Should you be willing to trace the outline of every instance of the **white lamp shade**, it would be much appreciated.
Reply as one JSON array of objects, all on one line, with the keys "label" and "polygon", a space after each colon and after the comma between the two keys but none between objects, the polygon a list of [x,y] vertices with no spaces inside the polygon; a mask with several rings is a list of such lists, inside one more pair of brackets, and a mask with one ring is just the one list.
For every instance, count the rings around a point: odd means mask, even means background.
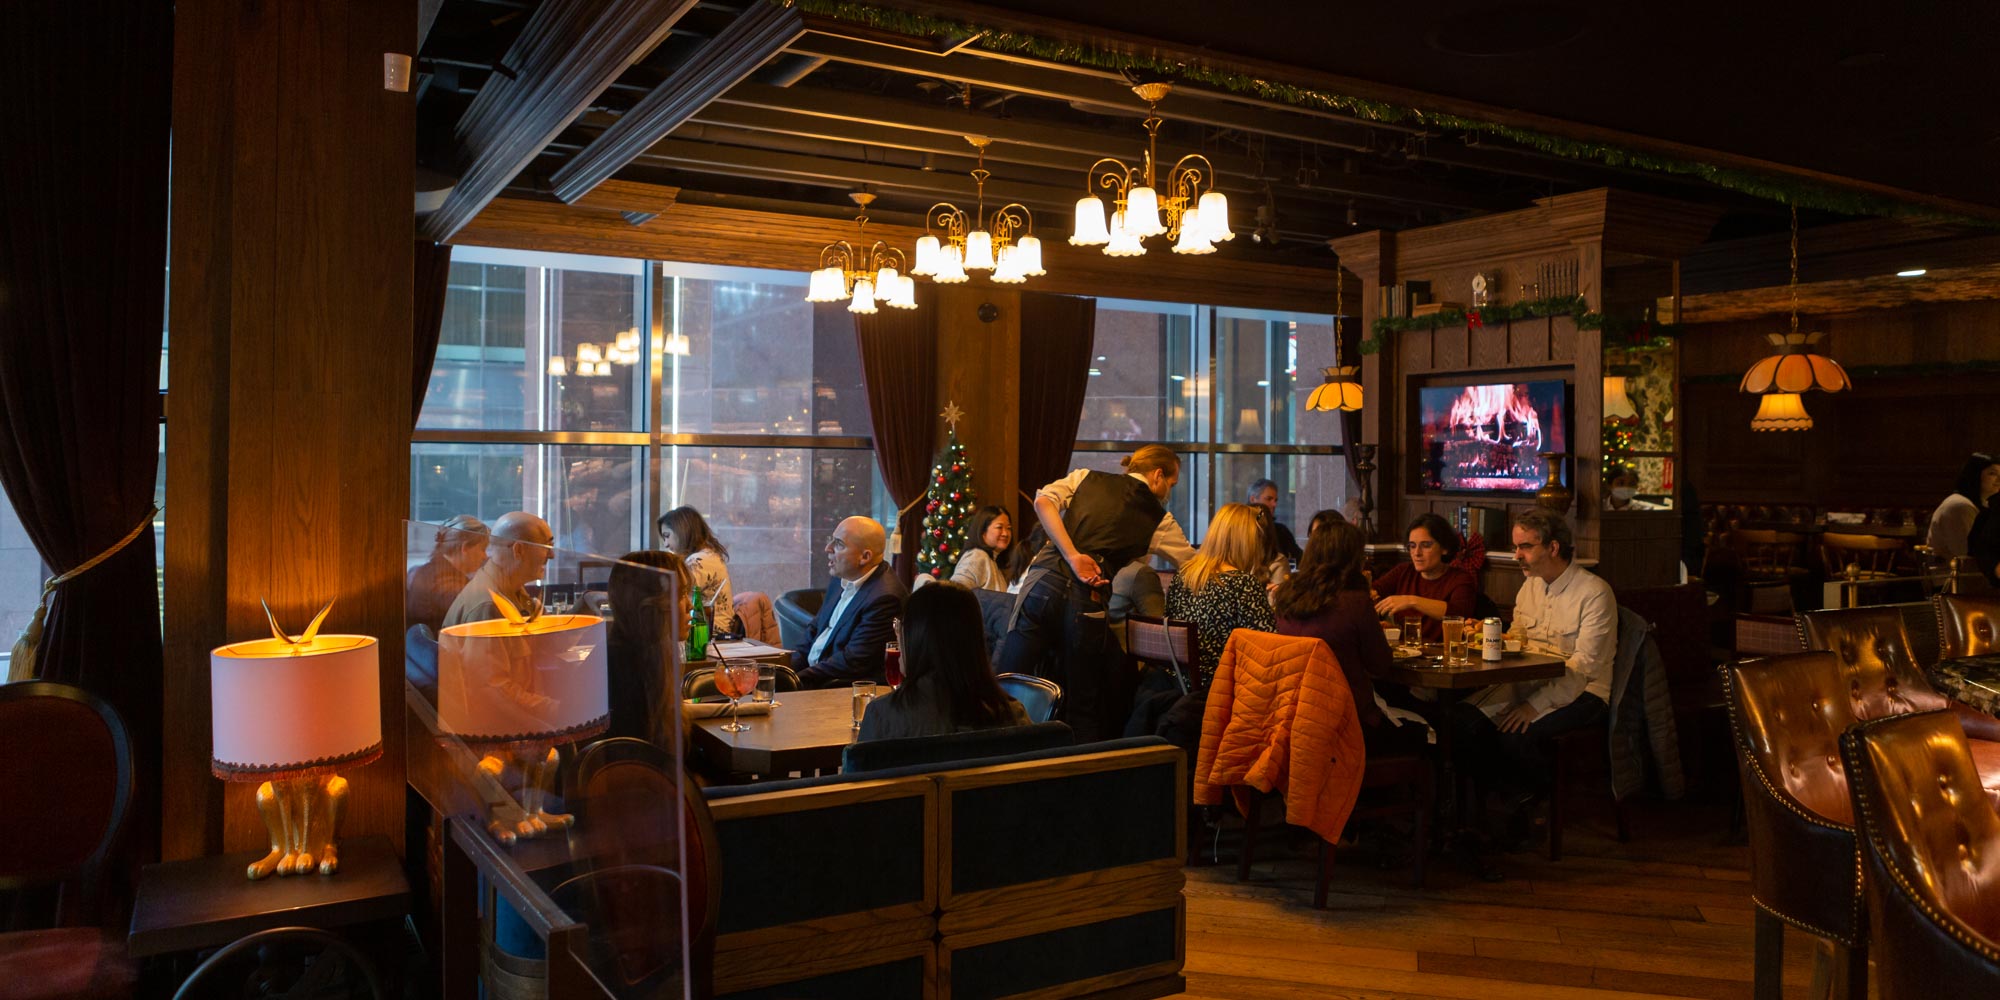
[{"label": "white lamp shade", "polygon": [[891,296],[899,283],[900,275],[897,269],[892,266],[886,266],[877,270],[874,280],[874,286],[879,296],[884,297]]},{"label": "white lamp shade", "polygon": [[549,358],[547,374],[551,376],[564,376],[568,374],[567,359],[559,354]]},{"label": "white lamp shade", "polygon": [[877,310],[874,293],[875,289],[874,282],[870,279],[865,277],[856,280],[852,299],[848,307],[850,312],[861,314],[874,314]]},{"label": "white lamp shade", "polygon": [[1102,252],[1108,256],[1121,257],[1144,255],[1145,250],[1138,237],[1127,228],[1125,212],[1121,211],[1113,215],[1109,241]]},{"label": "white lamp shade", "polygon": [[1187,254],[1196,255],[1213,253],[1215,249],[1209,242],[1203,225],[1205,217],[1197,208],[1189,208],[1182,217],[1180,230],[1172,251],[1177,254]]},{"label": "white lamp shade", "polygon": [[445,627],[439,639],[439,722],[443,732],[476,742],[568,741],[601,732],[607,726],[609,708],[605,625],[600,617],[589,615],[545,615],[523,626],[499,618]]},{"label": "white lamp shade", "polygon": [[939,241],[935,236],[925,235],[916,241],[914,261],[910,270],[911,275],[928,276],[936,273],[939,248]]},{"label": "white lamp shade", "polygon": [[1041,241],[1033,235],[1028,235],[1021,238],[1016,247],[1017,258],[1023,274],[1030,276],[1041,276],[1047,273],[1043,266]]},{"label": "white lamp shade", "polygon": [[995,265],[990,234],[983,230],[974,230],[966,234],[962,267],[967,271],[980,270],[992,270]]},{"label": "white lamp shade", "polygon": [[1160,218],[1158,203],[1155,191],[1150,186],[1136,186],[1128,193],[1125,211],[1126,217],[1125,225],[1128,231],[1141,238],[1163,233],[1167,230]]},{"label": "white lamp shade", "polygon": [[580,364],[594,364],[603,360],[603,354],[601,349],[598,345],[589,343],[579,343],[576,348],[576,357]]},{"label": "white lamp shade", "polygon": [[811,302],[829,302],[836,301],[843,297],[843,277],[838,267],[830,267],[814,270],[810,275],[808,292],[805,300]]},{"label": "white lamp shade", "polygon": [[1235,238],[1228,224],[1228,209],[1226,196],[1220,191],[1211,190],[1201,196],[1197,205],[1206,239],[1212,242],[1222,242]]},{"label": "white lamp shade", "polygon": [[941,248],[938,257],[938,269],[933,279],[940,284],[953,284],[967,282],[968,276],[961,264],[961,258],[956,247],[946,246]]},{"label": "white lamp shade", "polygon": [[592,374],[596,376],[607,376],[611,374],[611,363],[607,360],[600,360],[593,365]]},{"label": "white lamp shade", "polygon": [[900,279],[897,293],[890,305],[902,309],[916,309],[915,292],[916,284],[913,278],[906,275]]},{"label": "white lamp shade", "polygon": [[1026,275],[1020,270],[1016,248],[1009,246],[1000,249],[997,254],[996,265],[991,276],[993,282],[1003,284],[1019,284],[1025,281]]},{"label": "white lamp shade", "polygon": [[269,638],[225,645],[211,651],[212,773],[226,780],[274,780],[364,764],[381,755],[381,740],[378,645],[375,638],[355,635],[318,635],[307,644],[293,645]]},{"label": "white lamp shade", "polygon": [[618,333],[614,339],[614,345],[616,350],[623,354],[636,354],[641,340],[636,329],[628,329]]},{"label": "white lamp shade", "polygon": [[1087,195],[1076,202],[1073,232],[1068,242],[1073,245],[1103,245],[1111,239],[1107,226],[1105,206],[1102,200],[1093,195]]}]

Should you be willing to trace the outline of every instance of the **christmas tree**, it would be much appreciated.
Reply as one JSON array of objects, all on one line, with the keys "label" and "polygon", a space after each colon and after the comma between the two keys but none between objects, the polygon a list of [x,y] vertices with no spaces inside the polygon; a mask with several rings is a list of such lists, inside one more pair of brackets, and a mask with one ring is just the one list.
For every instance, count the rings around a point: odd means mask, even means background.
[{"label": "christmas tree", "polygon": [[939,579],[949,578],[968,540],[966,535],[976,502],[972,481],[972,471],[954,427],[948,433],[948,440],[934,464],[927,494],[922,542],[919,548],[918,572]]}]

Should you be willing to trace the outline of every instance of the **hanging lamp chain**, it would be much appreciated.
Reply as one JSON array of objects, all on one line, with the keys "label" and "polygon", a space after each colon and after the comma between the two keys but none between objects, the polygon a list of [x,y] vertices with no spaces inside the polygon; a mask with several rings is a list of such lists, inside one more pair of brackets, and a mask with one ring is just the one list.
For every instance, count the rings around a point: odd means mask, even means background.
[{"label": "hanging lamp chain", "polygon": [[1799,307],[1798,303],[1799,237],[1797,208],[1795,203],[1791,206],[1790,219],[1790,333],[1796,335],[1798,331]]}]

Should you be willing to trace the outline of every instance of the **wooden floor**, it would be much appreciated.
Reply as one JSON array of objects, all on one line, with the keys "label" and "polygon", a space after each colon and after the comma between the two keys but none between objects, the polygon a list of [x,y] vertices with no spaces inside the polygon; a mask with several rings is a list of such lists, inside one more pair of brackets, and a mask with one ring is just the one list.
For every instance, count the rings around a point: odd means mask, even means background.
[{"label": "wooden floor", "polygon": [[[1509,877],[1501,883],[1483,883],[1449,860],[1433,858],[1428,891],[1411,889],[1406,870],[1380,871],[1365,848],[1345,850],[1333,881],[1328,911],[1311,909],[1313,862],[1309,848],[1292,853],[1273,843],[1270,860],[1259,860],[1248,883],[1235,882],[1234,848],[1225,840],[1222,865],[1188,869],[1187,997],[1247,1000],[1270,998],[1624,998],[1657,997],[1749,998],[1752,973],[1752,908],[1747,889],[1748,847],[1725,843],[1726,808],[1643,802],[1635,813],[1632,842],[1619,845],[1611,835],[1610,811],[1591,816],[1580,802],[1567,832],[1565,860],[1550,864],[1538,853],[1502,854],[1491,859]],[[1805,997],[1811,980],[1812,938],[1787,931],[1785,995]]]}]

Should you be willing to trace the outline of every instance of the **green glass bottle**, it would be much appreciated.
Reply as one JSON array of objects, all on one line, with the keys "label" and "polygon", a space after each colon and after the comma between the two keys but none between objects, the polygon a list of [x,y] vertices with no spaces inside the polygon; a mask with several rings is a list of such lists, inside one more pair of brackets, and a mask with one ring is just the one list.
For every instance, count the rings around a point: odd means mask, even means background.
[{"label": "green glass bottle", "polygon": [[706,658],[710,637],[710,627],[704,609],[701,589],[697,586],[693,588],[691,609],[689,614],[685,656],[687,662],[702,660]]}]

